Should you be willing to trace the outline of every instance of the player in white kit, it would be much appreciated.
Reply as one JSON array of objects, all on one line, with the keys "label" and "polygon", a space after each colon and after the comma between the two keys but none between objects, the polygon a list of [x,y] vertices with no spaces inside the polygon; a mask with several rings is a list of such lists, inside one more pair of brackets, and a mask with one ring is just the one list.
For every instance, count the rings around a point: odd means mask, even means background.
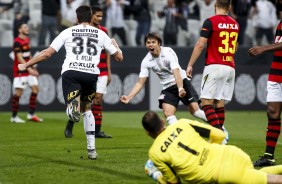
[{"label": "player in white kit", "polygon": [[139,79],[132,90],[127,96],[123,95],[120,100],[126,104],[135,96],[136,96],[143,87],[146,81],[149,76],[149,70],[151,70],[157,74],[160,79],[160,82],[163,88],[161,94],[159,98],[159,106],[163,111],[167,121],[170,125],[178,120],[175,115],[176,109],[178,106],[180,100],[185,104],[192,115],[205,121],[206,119],[204,112],[200,109],[198,104],[199,100],[197,93],[191,83],[190,79],[187,78],[186,73],[179,65],[178,58],[175,52],[169,47],[162,47],[162,41],[159,35],[155,33],[148,33],[145,38],[145,45],[149,51],[143,60],[141,64],[141,70],[139,74]]},{"label": "player in white kit", "polygon": [[100,54],[102,49],[106,49],[109,54],[113,56],[116,61],[123,61],[123,56],[121,51],[115,40],[109,38],[106,33],[90,25],[92,16],[91,7],[83,5],[76,9],[78,24],[63,31],[56,37],[48,48],[40,52],[40,54],[24,64],[19,64],[18,67],[21,70],[25,70],[35,64],[49,58],[64,45],[66,52],[66,56],[62,68],[62,79],[64,99],[67,105],[67,114],[70,120],[77,122],[80,120],[80,111],[83,115],[84,128],[87,140],[88,158],[93,159],[97,158],[95,143],[95,120],[91,110],[91,102],[95,95],[97,78],[100,72],[99,68],[97,66],[100,61]]}]

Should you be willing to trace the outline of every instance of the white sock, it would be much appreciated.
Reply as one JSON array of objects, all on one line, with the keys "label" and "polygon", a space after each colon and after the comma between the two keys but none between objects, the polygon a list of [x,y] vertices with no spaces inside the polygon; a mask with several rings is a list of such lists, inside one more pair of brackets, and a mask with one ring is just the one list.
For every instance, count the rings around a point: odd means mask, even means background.
[{"label": "white sock", "polygon": [[174,115],[167,117],[166,120],[169,125],[174,124],[177,120],[176,116]]},{"label": "white sock", "polygon": [[92,150],[95,149],[95,121],[94,117],[92,113],[92,111],[88,110],[90,111],[88,111],[84,113],[83,112],[84,128],[87,140],[87,148],[88,150]]},{"label": "white sock", "polygon": [[193,116],[203,120],[206,122],[207,122],[207,119],[203,110],[199,109],[198,110],[194,112]]}]

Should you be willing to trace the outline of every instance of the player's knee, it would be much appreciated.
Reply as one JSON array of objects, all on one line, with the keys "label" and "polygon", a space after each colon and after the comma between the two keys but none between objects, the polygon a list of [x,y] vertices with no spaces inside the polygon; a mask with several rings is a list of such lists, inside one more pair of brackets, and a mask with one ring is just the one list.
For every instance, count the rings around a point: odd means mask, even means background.
[{"label": "player's knee", "polygon": [[171,110],[166,108],[164,109],[163,110],[164,115],[166,118],[174,115],[174,112]]},{"label": "player's knee", "polygon": [[17,97],[21,97],[23,93],[23,89],[19,89],[19,88],[15,90],[14,95],[19,96]]},{"label": "player's knee", "polygon": [[91,111],[91,102],[87,101],[82,101],[81,106],[81,112],[84,112]]},{"label": "player's knee", "polygon": [[276,119],[280,117],[280,113],[276,108],[268,107],[267,112],[268,119],[269,118],[274,119]]},{"label": "player's knee", "polygon": [[99,93],[97,93],[96,92],[95,97],[93,100],[94,105],[102,105],[103,98],[103,94]]}]

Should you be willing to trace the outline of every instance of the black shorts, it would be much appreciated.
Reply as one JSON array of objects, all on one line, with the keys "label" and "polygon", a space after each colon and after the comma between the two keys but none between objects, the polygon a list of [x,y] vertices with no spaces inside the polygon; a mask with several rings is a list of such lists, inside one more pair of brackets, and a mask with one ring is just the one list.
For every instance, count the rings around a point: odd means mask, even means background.
[{"label": "black shorts", "polygon": [[62,81],[63,93],[66,104],[70,103],[73,99],[80,95],[81,102],[82,101],[89,101],[91,102],[95,95],[96,89],[96,85],[98,77],[98,75],[97,74],[93,74],[82,72],[70,70],[65,72],[62,75]]},{"label": "black shorts", "polygon": [[174,85],[164,90],[163,89],[159,98],[159,108],[162,109],[162,103],[165,103],[170,104],[176,107],[177,108],[180,100],[181,101],[182,101],[185,106],[187,106],[191,103],[193,102],[197,102],[200,103],[199,97],[195,89],[192,85],[190,80],[186,79],[184,79],[183,82],[183,88],[184,88],[186,92],[186,96],[182,98],[179,97],[179,94],[177,85]]}]

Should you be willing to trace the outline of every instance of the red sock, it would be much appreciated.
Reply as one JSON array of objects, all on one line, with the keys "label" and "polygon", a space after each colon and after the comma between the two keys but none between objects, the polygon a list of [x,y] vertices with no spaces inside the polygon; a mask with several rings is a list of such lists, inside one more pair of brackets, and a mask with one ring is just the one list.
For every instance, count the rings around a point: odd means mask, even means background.
[{"label": "red sock", "polygon": [[272,119],[268,118],[268,123],[266,135],[266,150],[265,152],[270,154],[273,155],[274,155],[275,148],[280,134],[281,124],[281,120],[280,118],[276,119]]},{"label": "red sock", "polygon": [[13,95],[12,100],[12,117],[16,117],[18,112],[19,106],[19,97],[15,95]]},{"label": "red sock", "polygon": [[205,113],[208,123],[212,126],[217,128],[221,129],[221,127],[219,123],[218,117],[215,111],[215,110],[212,105],[204,105],[202,108]]},{"label": "red sock", "polygon": [[33,115],[35,111],[36,107],[36,105],[37,93],[31,93],[29,101],[29,105],[30,109],[29,114]]},{"label": "red sock", "polygon": [[225,108],[223,107],[219,108],[215,108],[215,111],[218,117],[219,123],[221,127],[221,129],[224,124],[225,118]]},{"label": "red sock", "polygon": [[95,120],[95,132],[99,132],[101,127],[102,121],[102,105],[96,105],[92,104],[92,112],[94,116]]}]

